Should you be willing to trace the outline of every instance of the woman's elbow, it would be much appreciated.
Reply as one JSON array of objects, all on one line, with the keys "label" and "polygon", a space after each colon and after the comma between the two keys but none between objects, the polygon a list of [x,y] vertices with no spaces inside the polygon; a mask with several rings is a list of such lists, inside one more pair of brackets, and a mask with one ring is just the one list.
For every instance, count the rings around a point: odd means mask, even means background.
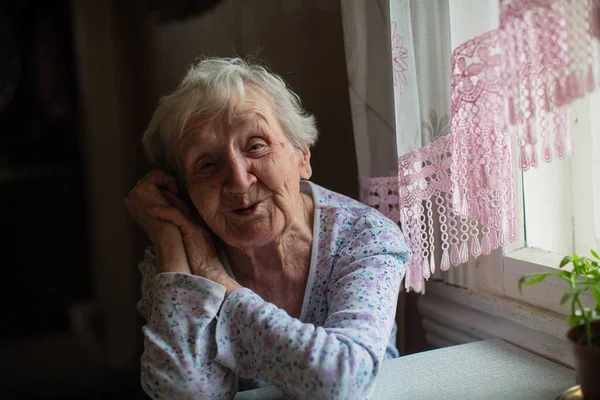
[{"label": "woman's elbow", "polygon": [[332,398],[337,399],[344,399],[349,400],[358,399],[363,400],[369,398],[375,384],[378,368],[366,365],[351,372],[343,374],[340,378],[340,386]]},{"label": "woman's elbow", "polygon": [[358,357],[358,359],[346,358],[342,360],[338,359],[337,365],[328,365],[324,363],[322,368],[320,368],[318,380],[320,384],[317,391],[318,395],[314,398],[324,399],[363,400],[369,398],[374,386],[379,367],[380,362],[369,356],[364,357]]},{"label": "woman's elbow", "polygon": [[208,377],[203,377],[191,370],[181,374],[176,373],[172,374],[164,372],[152,365],[142,363],[141,384],[144,391],[152,400],[171,400],[175,399],[182,400],[213,399],[234,399],[236,392],[235,375],[232,373],[224,373],[220,367],[217,371],[212,371]]},{"label": "woman's elbow", "polygon": [[143,390],[152,400],[166,400],[172,397],[166,388],[167,385],[160,383],[161,379],[153,372],[151,367],[145,366],[142,363],[142,369],[140,379],[140,383]]}]

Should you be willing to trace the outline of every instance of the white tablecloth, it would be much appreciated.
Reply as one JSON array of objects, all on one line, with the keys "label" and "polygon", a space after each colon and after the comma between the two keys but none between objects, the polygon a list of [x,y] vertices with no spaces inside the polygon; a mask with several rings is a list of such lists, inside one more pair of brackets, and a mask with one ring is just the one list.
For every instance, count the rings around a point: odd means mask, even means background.
[{"label": "white tablecloth", "polygon": [[[434,350],[385,361],[379,373],[372,399],[376,400],[399,399],[446,399],[479,400],[483,399],[498,400],[554,400],[560,392],[576,384],[573,370],[548,360],[498,339],[494,339]],[[237,393],[235,400],[277,400],[286,398],[276,389],[271,387]]]}]

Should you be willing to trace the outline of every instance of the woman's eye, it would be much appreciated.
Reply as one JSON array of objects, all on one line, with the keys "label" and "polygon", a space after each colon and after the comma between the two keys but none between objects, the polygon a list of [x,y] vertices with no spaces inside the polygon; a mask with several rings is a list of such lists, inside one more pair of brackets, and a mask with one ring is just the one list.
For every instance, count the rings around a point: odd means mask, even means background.
[{"label": "woman's eye", "polygon": [[215,163],[210,161],[206,161],[198,164],[197,170],[201,172],[206,171],[213,167],[215,164]]},{"label": "woman's eye", "polygon": [[267,146],[263,143],[254,143],[249,147],[249,151],[253,151],[254,152],[262,150]]}]

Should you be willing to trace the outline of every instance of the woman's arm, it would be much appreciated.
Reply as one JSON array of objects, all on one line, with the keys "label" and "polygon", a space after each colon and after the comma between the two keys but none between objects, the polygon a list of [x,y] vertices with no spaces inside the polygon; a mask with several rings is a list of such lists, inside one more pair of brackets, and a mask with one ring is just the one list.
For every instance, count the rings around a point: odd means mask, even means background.
[{"label": "woman's arm", "polygon": [[[216,347],[214,339],[215,317],[227,291],[231,291],[236,286],[225,279],[216,281],[226,283],[226,288],[212,281],[191,275],[190,260],[196,261],[194,257],[216,259],[210,243],[204,232],[197,230],[193,232],[196,246],[201,244],[196,253],[187,253],[185,246],[186,237],[179,227],[169,222],[154,217],[148,211],[157,208],[173,209],[177,207],[185,211],[185,206],[177,196],[178,188],[174,178],[161,171],[152,171],[139,181],[125,199],[125,203],[134,218],[145,231],[156,248],[156,257],[151,251],[147,251],[145,260],[139,265],[142,275],[142,298],[137,307],[148,323],[143,329],[145,338],[141,378],[142,387],[150,397],[156,400],[214,398],[222,399],[233,398],[236,390],[236,378],[232,372],[214,362]],[[220,271],[218,263],[212,263],[207,271],[213,274]]]},{"label": "woman's arm", "polygon": [[380,364],[383,359],[393,323],[400,284],[410,255],[400,231],[390,221],[365,217],[355,225],[353,237],[338,252],[339,259],[327,284],[329,288],[327,301],[329,313],[323,328],[301,322],[246,288],[237,290],[227,298],[222,306],[216,332],[218,350],[216,360],[241,376],[267,380],[295,398],[314,399],[366,399],[371,393]]},{"label": "woman's arm", "polygon": [[232,399],[236,392],[237,378],[233,372],[214,361],[217,350],[215,339],[216,316],[225,296],[225,288],[209,280],[187,274],[177,273],[155,273],[156,258],[149,248],[144,261],[139,265],[142,276],[142,298],[138,304],[138,309],[147,322],[143,329],[144,335],[144,352],[142,358],[141,384],[144,390],[154,400],[179,399]]}]

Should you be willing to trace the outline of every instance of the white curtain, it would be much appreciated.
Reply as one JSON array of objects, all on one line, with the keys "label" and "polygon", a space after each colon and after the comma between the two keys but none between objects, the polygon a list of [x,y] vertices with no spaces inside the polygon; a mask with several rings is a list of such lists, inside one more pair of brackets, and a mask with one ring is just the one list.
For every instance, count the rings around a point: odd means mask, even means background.
[{"label": "white curtain", "polygon": [[597,37],[600,30],[600,0],[341,0],[354,128],[361,183],[361,199],[400,223],[413,254],[405,282],[406,289],[424,292],[424,282],[439,268],[447,270],[516,239],[516,207],[512,168],[512,143],[518,147],[519,167],[525,169],[537,166],[540,158],[545,161],[570,154],[572,150],[568,121],[568,103],[599,86]]},{"label": "white curtain", "polygon": [[361,199],[376,208],[395,221],[399,221],[398,206],[397,164],[396,137],[394,119],[394,88],[392,84],[391,43],[390,39],[389,16],[390,10],[388,0],[359,0],[345,1],[341,1],[349,87],[349,94],[352,111],[354,136],[357,155],[359,176],[361,184]]},{"label": "white curtain", "polygon": [[416,150],[450,132],[450,82],[449,78],[451,49],[450,13],[448,1],[426,1],[390,0],[392,48],[392,63],[394,71],[394,95],[397,147],[399,156]]},{"label": "white curtain", "polygon": [[[436,154],[438,159],[451,151],[451,141],[442,139],[449,138],[451,123],[451,58],[453,42],[463,41],[495,27],[498,18],[496,1],[466,0],[457,1],[441,0],[430,1],[412,0],[367,0],[349,1],[341,0],[354,130],[361,183],[361,199],[401,224],[415,255],[412,262],[419,264],[419,270],[411,267],[405,282],[406,288],[421,292],[423,277],[428,278],[441,261],[444,269],[448,269],[451,262],[452,249],[460,243],[460,220],[453,214],[445,220],[444,228],[450,224],[439,236],[442,241],[439,253],[435,251],[435,225],[440,207],[451,209],[450,174],[443,178],[439,176],[440,184],[435,187],[418,177],[426,160]],[[404,161],[404,170],[411,170],[403,185],[399,185],[398,156]],[[420,201],[433,190],[439,191],[437,199]],[[414,237],[424,237],[427,245],[415,247]],[[477,10],[477,22],[468,21],[474,14],[467,14],[466,10]],[[441,138],[434,152],[426,145]],[[459,264],[463,258],[454,256],[455,265]],[[400,194],[406,201],[400,201],[399,190],[410,190]]]}]

